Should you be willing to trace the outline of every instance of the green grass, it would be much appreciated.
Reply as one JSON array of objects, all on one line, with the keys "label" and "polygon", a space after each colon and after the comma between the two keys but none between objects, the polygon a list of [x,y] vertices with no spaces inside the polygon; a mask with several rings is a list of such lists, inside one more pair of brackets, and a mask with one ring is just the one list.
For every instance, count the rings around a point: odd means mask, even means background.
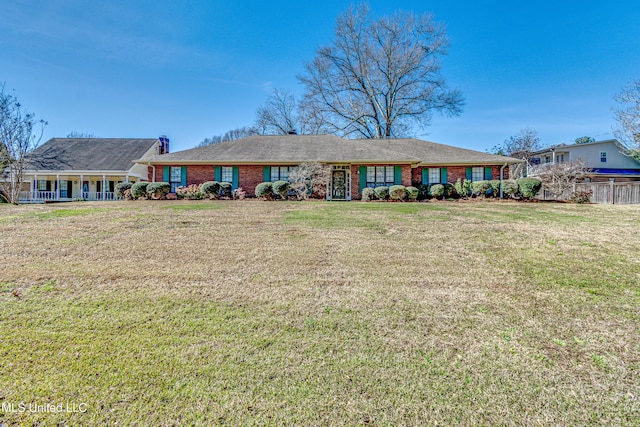
[{"label": "green grass", "polygon": [[219,209],[224,206],[221,204],[209,201],[199,201],[197,202],[177,202],[165,205],[163,208],[178,211],[203,210]]},{"label": "green grass", "polygon": [[640,223],[640,207],[551,204],[437,202],[421,203],[325,203],[261,202],[248,200],[223,202],[193,201],[90,203],[0,208],[0,326],[0,403],[87,403],[87,413],[0,413],[0,424],[19,425],[305,425],[638,425],[640,386],[640,240],[635,237]]}]

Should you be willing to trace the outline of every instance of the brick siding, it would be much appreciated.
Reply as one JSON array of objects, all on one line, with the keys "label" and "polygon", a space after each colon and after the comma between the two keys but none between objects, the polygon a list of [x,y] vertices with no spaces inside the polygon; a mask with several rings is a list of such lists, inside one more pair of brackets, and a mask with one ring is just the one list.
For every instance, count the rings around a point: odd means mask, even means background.
[{"label": "brick siding", "polygon": [[[251,196],[255,195],[255,187],[260,183],[264,181],[264,166],[260,165],[239,165],[238,169],[239,187],[241,187]],[[214,180],[215,165],[187,165],[187,185],[198,184]],[[422,180],[422,167],[413,168],[409,165],[402,165],[402,185],[407,186],[412,185],[417,186],[421,184]],[[370,165],[351,165],[351,191],[353,200],[361,198],[360,189],[360,166],[394,166],[386,164],[372,164]],[[448,166],[448,182],[455,183],[458,178],[465,179],[466,175],[466,166]],[[155,165],[155,181],[159,182],[163,181],[163,175],[164,165]],[[500,166],[492,166],[493,179],[499,179]],[[149,181],[153,180],[153,169],[149,166]],[[508,180],[509,174],[508,166],[504,170],[504,178]],[[224,166],[234,166],[232,165],[221,165]]]}]

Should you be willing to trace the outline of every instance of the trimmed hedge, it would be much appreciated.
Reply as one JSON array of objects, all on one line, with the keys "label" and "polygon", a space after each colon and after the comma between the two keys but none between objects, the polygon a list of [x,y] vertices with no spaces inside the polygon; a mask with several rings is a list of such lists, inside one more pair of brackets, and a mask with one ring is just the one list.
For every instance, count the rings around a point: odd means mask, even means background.
[{"label": "trimmed hedge", "polygon": [[535,178],[522,178],[517,180],[518,187],[520,196],[524,199],[529,200],[535,198],[541,189],[542,185],[542,180]]},{"label": "trimmed hedge", "polygon": [[273,195],[272,183],[270,182],[263,182],[259,184],[258,184],[255,189],[255,193],[256,197],[261,197],[266,199],[270,199]]},{"label": "trimmed hedge", "polygon": [[429,187],[429,194],[433,197],[441,197],[444,195],[444,191],[445,191],[444,185],[440,184],[434,184]]},{"label": "trimmed hedge", "polygon": [[380,187],[375,187],[374,191],[377,199],[382,200],[386,200],[389,196],[389,187],[385,186],[378,186]]},{"label": "trimmed hedge", "polygon": [[424,200],[428,198],[429,196],[429,184],[420,184],[418,187],[418,200]]},{"label": "trimmed hedge", "polygon": [[476,196],[480,196],[485,197],[490,188],[491,188],[490,181],[486,180],[482,180],[478,181],[475,181],[471,183],[471,187],[473,195]]},{"label": "trimmed hedge", "polygon": [[503,183],[503,195],[506,197],[515,197],[518,191],[518,185],[516,181],[517,180],[504,180]]},{"label": "trimmed hedge", "polygon": [[220,190],[220,183],[216,181],[210,181],[203,183],[200,188],[200,191],[206,196],[210,198],[217,198],[218,195]]},{"label": "trimmed hedge", "polygon": [[389,197],[391,200],[395,200],[400,201],[405,199],[406,197],[406,188],[402,185],[393,185],[389,187]]},{"label": "trimmed hedge", "polygon": [[291,187],[290,183],[287,181],[279,180],[272,183],[272,187],[273,193],[279,195],[282,199],[286,198],[289,191]]},{"label": "trimmed hedge", "polygon": [[147,195],[147,186],[151,183],[147,182],[136,182],[138,183],[134,183],[131,187],[131,193],[133,197],[135,199],[148,196]]},{"label": "trimmed hedge", "polygon": [[490,182],[489,180],[491,192],[491,196],[495,198],[499,198],[500,196],[500,180],[491,180]]},{"label": "trimmed hedge", "polygon": [[471,193],[471,181],[466,179],[463,180],[459,178],[456,182],[454,186],[456,191],[457,192],[459,197],[467,199]]},{"label": "trimmed hedge", "polygon": [[365,201],[370,201],[375,199],[375,191],[373,188],[367,187],[362,190],[362,200]]},{"label": "trimmed hedge", "polygon": [[220,196],[222,197],[226,197],[231,198],[232,196],[232,184],[228,182],[221,182],[219,183],[220,189]]},{"label": "trimmed hedge", "polygon": [[443,197],[448,199],[451,198],[457,197],[457,193],[453,184],[447,183],[443,184],[444,190]]},{"label": "trimmed hedge", "polygon": [[124,182],[118,183],[115,187],[115,191],[117,196],[119,197],[123,197],[126,195],[124,194],[126,190],[130,190],[133,184],[134,183],[126,181]]},{"label": "trimmed hedge", "polygon": [[153,182],[148,184],[146,187],[147,196],[152,199],[156,200],[165,198],[170,191],[171,187],[170,183],[166,182]]},{"label": "trimmed hedge", "polygon": [[409,201],[413,201],[417,200],[419,193],[419,189],[413,186],[409,186],[405,188],[405,190],[406,194]]}]

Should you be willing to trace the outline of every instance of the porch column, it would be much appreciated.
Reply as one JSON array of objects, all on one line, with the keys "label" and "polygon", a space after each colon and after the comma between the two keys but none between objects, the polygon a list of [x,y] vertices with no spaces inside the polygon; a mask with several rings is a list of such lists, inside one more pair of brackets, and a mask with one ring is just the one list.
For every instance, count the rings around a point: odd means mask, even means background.
[{"label": "porch column", "polygon": [[60,188],[59,175],[56,175],[56,200],[59,200],[60,196]]},{"label": "porch column", "polygon": [[80,181],[79,190],[80,198],[84,198],[83,191],[83,183],[84,181],[82,173],[80,176]]},{"label": "porch column", "polygon": [[105,187],[106,175],[103,174],[102,177],[102,199],[105,200],[106,194]]},{"label": "porch column", "polygon": [[129,182],[129,174],[127,174],[125,178],[125,181],[128,182]]},{"label": "porch column", "polygon": [[30,197],[35,199],[38,188],[38,183],[37,174],[34,174],[34,181],[32,187],[33,187],[32,190],[33,190],[32,197]]}]

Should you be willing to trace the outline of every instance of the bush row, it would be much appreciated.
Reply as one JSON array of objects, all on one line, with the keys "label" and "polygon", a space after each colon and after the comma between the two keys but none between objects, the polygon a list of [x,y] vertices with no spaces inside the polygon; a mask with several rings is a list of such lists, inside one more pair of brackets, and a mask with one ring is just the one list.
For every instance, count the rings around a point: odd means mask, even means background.
[{"label": "bush row", "polygon": [[[211,181],[199,185],[195,184],[187,186],[181,186],[176,189],[176,198],[180,199],[197,200],[206,198],[213,199],[243,199],[246,194],[241,187],[236,190],[232,190],[232,183]],[[139,182],[135,183],[127,182],[123,182],[116,185],[116,194],[121,198],[130,200],[141,199],[166,199],[172,186],[166,182]]]},{"label": "bush row", "polygon": [[286,199],[292,189],[291,184],[287,181],[280,180],[273,182],[263,182],[257,185],[255,191],[255,196],[267,200],[272,200],[275,198],[282,199]]},{"label": "bush row", "polygon": [[[482,198],[489,197],[500,198],[500,180],[483,180],[474,182],[458,179],[455,184],[422,184],[417,187],[405,187],[400,185],[384,186],[362,189],[362,201],[381,200],[393,200],[397,201],[408,200],[424,200],[432,198],[441,199],[468,198],[478,197]],[[535,198],[541,189],[542,183],[538,178],[524,178],[516,180],[503,180],[503,198],[510,198],[528,200]]]},{"label": "bush row", "polygon": [[390,186],[381,186],[373,188],[364,188],[362,192],[362,201],[381,200],[402,201],[406,200],[413,201],[417,200],[419,192],[418,188],[411,186],[407,187],[400,185],[394,185]]}]

